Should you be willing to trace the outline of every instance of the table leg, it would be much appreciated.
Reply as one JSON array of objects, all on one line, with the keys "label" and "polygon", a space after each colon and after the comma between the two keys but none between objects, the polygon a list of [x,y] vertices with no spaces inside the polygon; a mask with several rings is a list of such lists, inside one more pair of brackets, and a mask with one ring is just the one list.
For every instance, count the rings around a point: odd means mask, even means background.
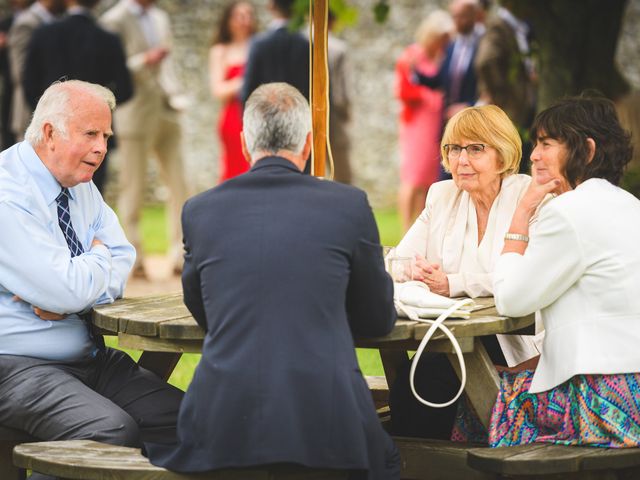
[{"label": "table leg", "polygon": [[[496,370],[484,346],[477,336],[474,340],[474,348],[472,352],[463,354],[466,368],[466,382],[465,391],[482,424],[488,429],[492,410],[496,400],[499,389],[500,380]],[[448,353],[448,357],[459,378],[461,375],[457,355]]]},{"label": "table leg", "polygon": [[139,359],[138,364],[144,368],[156,374],[162,379],[166,381],[168,380],[181,357],[183,353],[144,351]]},{"label": "table leg", "polygon": [[408,356],[406,350],[388,349],[381,349],[379,351],[383,366],[388,387],[391,388],[395,381],[397,376],[397,369],[408,360]]}]

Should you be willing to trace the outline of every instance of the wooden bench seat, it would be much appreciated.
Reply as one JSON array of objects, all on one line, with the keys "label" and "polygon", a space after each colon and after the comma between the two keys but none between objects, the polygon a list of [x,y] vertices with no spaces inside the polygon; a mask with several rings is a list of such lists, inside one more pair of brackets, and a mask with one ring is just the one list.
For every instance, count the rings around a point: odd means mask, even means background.
[{"label": "wooden bench seat", "polygon": [[388,405],[389,399],[389,390],[386,378],[383,376],[365,376],[365,379],[368,385],[372,395],[375,405],[377,409]]},{"label": "wooden bench seat", "polygon": [[466,444],[447,441],[404,437],[393,437],[401,457],[401,478],[409,480],[495,480],[495,475],[487,474],[470,468],[466,463],[467,451],[478,448],[479,444]]},{"label": "wooden bench seat", "polygon": [[498,448],[477,448],[468,451],[467,461],[469,466],[479,471],[496,475],[500,478],[515,478],[524,480],[543,479],[590,480],[594,479],[611,480],[615,479],[622,480],[640,479],[640,448],[620,449],[607,449],[591,447],[577,447],[541,444],[533,444],[521,446]]},{"label": "wooden bench seat", "polygon": [[232,469],[200,474],[183,474],[175,473],[153,465],[141,454],[139,449],[115,446],[87,440],[71,440],[64,441],[29,443],[16,446],[13,455],[14,463],[23,468],[31,469],[40,473],[56,476],[62,479],[93,480],[347,480],[348,472],[335,470],[306,469],[294,466],[284,466],[244,469]]}]

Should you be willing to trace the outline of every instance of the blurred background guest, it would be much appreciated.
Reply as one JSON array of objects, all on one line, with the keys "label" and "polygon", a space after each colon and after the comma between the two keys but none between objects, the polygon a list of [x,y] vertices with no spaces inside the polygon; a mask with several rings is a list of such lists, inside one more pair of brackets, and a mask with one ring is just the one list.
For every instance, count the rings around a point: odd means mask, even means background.
[{"label": "blurred background guest", "polygon": [[224,10],[215,34],[209,56],[210,91],[213,97],[224,103],[220,112],[218,130],[222,153],[220,162],[219,177],[220,182],[236,176],[248,170],[249,166],[243,155],[240,140],[240,133],[242,129],[242,107],[239,96],[242,85],[244,70],[248,55],[249,43],[252,36],[256,31],[256,20],[254,8],[248,1],[233,1]]},{"label": "blurred background guest", "polygon": [[328,46],[329,86],[330,90],[329,95],[330,108],[329,115],[329,135],[334,167],[334,180],[346,184],[351,184],[352,174],[350,162],[350,156],[351,142],[349,134],[349,125],[351,117],[351,102],[348,84],[347,57],[348,46],[346,42],[332,33],[335,27],[335,15],[329,9],[328,18]]},{"label": "blurred background guest", "polygon": [[523,141],[523,161],[521,165],[521,172],[528,171],[530,148],[528,138],[528,130],[535,112],[535,76],[533,62],[531,58],[529,40],[530,28],[524,21],[514,16],[509,9],[513,0],[501,0],[497,13],[488,21],[486,31],[480,40],[475,61],[480,103],[495,104],[504,110],[517,127]]},{"label": "blurred background guest", "polygon": [[25,131],[30,122],[32,111],[25,97],[22,85],[22,76],[25,64],[28,46],[34,32],[39,26],[53,22],[57,15],[64,13],[66,6],[64,0],[37,0],[31,6],[20,13],[15,19],[9,31],[8,40],[10,69],[12,77],[13,91],[11,118],[11,129],[17,141],[23,141]]},{"label": "blurred background guest", "polygon": [[415,70],[414,80],[418,83],[429,87],[443,89],[445,102],[444,118],[445,122],[456,113],[467,106],[474,105],[477,99],[477,83],[474,62],[483,28],[476,28],[476,23],[479,6],[476,0],[452,0],[449,9],[455,25],[456,35],[452,42],[448,45],[445,58],[438,71],[430,75],[424,75]]},{"label": "blurred background guest", "polygon": [[[54,82],[62,78],[82,80],[108,87],[114,94],[118,105],[122,104],[132,97],[133,89],[131,77],[127,67],[125,54],[120,39],[97,24],[92,11],[101,0],[65,0],[67,7],[67,15],[60,20],[40,27],[35,31],[29,43],[22,78],[25,97],[31,109],[35,108],[43,92]],[[109,153],[93,176],[93,182],[103,194],[107,177]],[[109,140],[108,148],[112,149],[115,144],[113,135]]]},{"label": "blurred background guest", "polygon": [[108,30],[119,36],[124,48],[134,87],[134,96],[127,102],[117,107],[113,118],[118,130],[118,156],[121,167],[119,178],[120,190],[118,201],[118,213],[128,238],[137,250],[136,262],[132,272],[133,277],[146,277],[141,234],[139,223],[147,180],[147,158],[154,154],[161,180],[168,187],[167,210],[170,263],[174,274],[181,274],[183,257],[182,235],[180,221],[182,207],[188,195],[183,169],[182,132],[180,114],[188,104],[188,99],[177,76],[173,61],[173,39],[169,14],[155,5],[155,0],[121,0],[102,15],[101,24]]},{"label": "blurred background guest", "polygon": [[274,82],[285,82],[296,87],[308,100],[309,96],[309,45],[307,34],[291,30],[290,23],[294,8],[295,0],[269,0],[267,6],[271,16],[271,20],[266,31],[258,35],[251,43],[244,75],[244,80],[240,95],[243,103],[247,98],[260,84]]},{"label": "blurred background guest", "polygon": [[416,42],[405,49],[396,64],[395,73],[395,94],[401,103],[399,124],[400,168],[400,186],[398,194],[398,208],[405,233],[416,219],[424,207],[427,190],[439,177],[439,144],[441,131],[443,95],[440,91],[411,83],[411,77],[413,68],[425,75],[434,75],[438,70],[454,27],[450,14],[442,10],[435,10],[423,21],[416,33]]},{"label": "blurred background guest", "polygon": [[4,150],[17,142],[10,126],[11,119],[13,88],[8,52],[8,33],[15,19],[29,4],[30,0],[11,0],[10,4],[12,9],[11,13],[0,20],[0,75],[2,79],[2,86],[0,102],[0,150]]}]

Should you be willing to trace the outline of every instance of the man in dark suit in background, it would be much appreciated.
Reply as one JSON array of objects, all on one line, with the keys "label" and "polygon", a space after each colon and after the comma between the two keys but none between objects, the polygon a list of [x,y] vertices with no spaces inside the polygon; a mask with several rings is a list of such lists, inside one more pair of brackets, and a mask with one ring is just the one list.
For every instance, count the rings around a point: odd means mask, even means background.
[{"label": "man in dark suit in background", "polygon": [[251,93],[261,84],[272,82],[285,82],[297,88],[305,97],[309,100],[309,44],[307,38],[298,32],[290,31],[289,24],[294,0],[270,0],[269,9],[273,18],[266,32],[257,36],[251,45],[244,75],[244,82],[240,97],[244,103]]},{"label": "man in dark suit in background", "polygon": [[432,88],[442,89],[444,93],[444,123],[456,113],[462,109],[474,104],[478,99],[477,82],[474,61],[481,35],[476,27],[476,20],[479,7],[476,0],[452,0],[450,7],[450,11],[456,27],[457,35],[447,48],[445,59],[435,75],[427,76],[414,69],[414,79],[416,83]]},{"label": "man in dark suit in background", "polygon": [[251,170],[187,201],[182,216],[186,256],[182,280],[185,304],[206,332],[202,358],[181,407],[177,445],[146,444],[151,462],[182,473],[271,464],[295,464],[315,468],[353,470],[352,479],[399,479],[399,458],[393,442],[380,425],[368,387],[359,370],[352,337],[387,335],[395,323],[392,282],[384,268],[377,227],[365,193],[356,188],[302,174],[311,146],[310,106],[296,89],[282,82],[260,86],[246,101],[241,139]]},{"label": "man in dark suit in background", "polygon": [[[41,95],[52,83],[61,78],[76,79],[99,84],[108,88],[113,92],[119,106],[133,96],[132,81],[126,63],[126,59],[120,38],[98,26],[92,14],[92,10],[101,0],[66,0],[67,16],[62,20],[39,27],[34,33],[28,46],[22,84],[26,99],[30,107],[34,109]],[[93,180],[99,190],[103,193],[107,170],[107,157],[94,176]]]}]

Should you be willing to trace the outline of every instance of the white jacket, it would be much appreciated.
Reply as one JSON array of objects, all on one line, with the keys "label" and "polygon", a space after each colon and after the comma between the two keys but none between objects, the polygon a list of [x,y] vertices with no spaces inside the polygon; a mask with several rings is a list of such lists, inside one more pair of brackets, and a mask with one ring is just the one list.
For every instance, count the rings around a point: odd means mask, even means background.
[{"label": "white jacket", "polygon": [[530,390],[533,394],[548,390],[579,374],[610,374],[640,372],[640,201],[630,194],[602,179],[591,179],[548,203],[541,211],[534,231],[525,254],[508,253],[501,256],[494,271],[494,293],[498,310],[504,315],[519,316],[540,310],[546,333],[541,356]]},{"label": "white jacket", "polygon": [[[448,278],[451,297],[466,296],[472,297],[493,296],[492,272],[503,248],[505,234],[508,230],[515,210],[520,199],[530,184],[531,178],[527,175],[515,174],[503,178],[501,189],[492,206],[485,235],[479,247],[477,241],[477,223],[473,203],[468,193],[459,189],[452,180],[441,181],[432,185],[429,189],[424,210],[396,248],[396,255],[413,257],[416,253],[424,256],[428,262],[441,265]],[[538,348],[532,336],[498,335],[499,342],[508,364],[512,366],[539,354]],[[470,251],[464,254],[465,246]]]}]

